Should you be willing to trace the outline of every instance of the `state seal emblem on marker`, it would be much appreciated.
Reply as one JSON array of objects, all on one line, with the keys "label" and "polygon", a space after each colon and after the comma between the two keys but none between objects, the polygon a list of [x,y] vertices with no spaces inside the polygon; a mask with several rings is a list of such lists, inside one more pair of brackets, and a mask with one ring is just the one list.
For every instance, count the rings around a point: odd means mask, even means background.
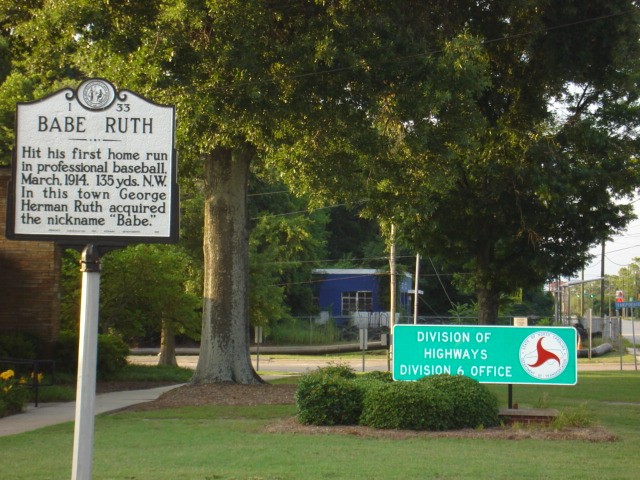
[{"label": "state seal emblem on marker", "polygon": [[110,83],[105,80],[99,79],[91,79],[81,84],[78,88],[78,101],[85,107],[92,110],[101,110],[106,108],[111,105],[115,98],[115,89]]},{"label": "state seal emblem on marker", "polygon": [[525,338],[520,347],[519,354],[520,363],[524,370],[531,376],[540,380],[547,380],[555,378],[565,370],[569,361],[568,347],[562,338],[552,332],[546,331],[538,331],[531,334]]}]

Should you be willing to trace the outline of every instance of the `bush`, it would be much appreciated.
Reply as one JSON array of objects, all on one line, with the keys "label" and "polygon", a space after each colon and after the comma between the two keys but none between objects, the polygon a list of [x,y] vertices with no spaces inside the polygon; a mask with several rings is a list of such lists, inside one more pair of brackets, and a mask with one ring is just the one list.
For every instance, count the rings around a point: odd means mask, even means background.
[{"label": "bush", "polygon": [[379,381],[370,383],[364,394],[362,414],[360,420],[361,424],[375,428],[386,429],[443,430],[451,428],[453,421],[453,405],[451,399],[445,394],[424,383],[416,382],[399,382],[387,383]]},{"label": "bush", "polygon": [[[98,336],[97,369],[98,376],[104,377],[117,371],[127,365],[127,357],[129,353],[129,347],[118,337],[102,334]],[[78,335],[74,332],[62,332],[59,337],[56,347],[56,368],[62,372],[73,373],[77,372],[78,352],[78,346],[79,342]]]},{"label": "bush", "polygon": [[421,378],[417,383],[429,386],[441,392],[451,399],[453,406],[453,422],[450,428],[460,429],[465,428],[492,427],[499,424],[499,413],[497,397],[493,394],[482,384],[466,376],[443,374]]},{"label": "bush", "polygon": [[0,417],[2,417],[22,412],[29,397],[29,392],[24,386],[20,384],[20,380],[15,376],[15,372],[12,370],[7,370],[0,373]]},{"label": "bush", "polygon": [[[326,367],[301,377],[296,390],[295,397],[299,421],[304,424],[319,425],[348,425],[357,423],[362,409],[362,400],[363,392],[348,374],[349,369]],[[351,372],[355,378],[355,373]]]},{"label": "bush", "polygon": [[316,369],[312,374],[318,374],[326,376],[337,376],[346,379],[356,379],[356,373],[348,364],[336,362],[337,363],[329,363],[327,366]]},{"label": "bush", "polygon": [[375,380],[384,382],[389,383],[393,382],[392,372],[386,371],[380,371],[374,370],[376,371],[371,371],[363,374],[357,378],[367,380]]},{"label": "bush", "polygon": [[34,337],[28,334],[15,332],[16,333],[0,334],[0,357],[7,357],[21,359],[36,359],[38,348],[37,349],[38,342]]}]

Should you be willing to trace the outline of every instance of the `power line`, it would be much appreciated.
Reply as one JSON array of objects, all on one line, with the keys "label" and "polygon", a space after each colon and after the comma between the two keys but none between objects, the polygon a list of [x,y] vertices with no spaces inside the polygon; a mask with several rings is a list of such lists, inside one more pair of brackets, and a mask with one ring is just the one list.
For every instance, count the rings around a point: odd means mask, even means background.
[{"label": "power line", "polygon": [[280,191],[269,192],[255,193],[250,194],[246,195],[249,197],[264,196],[279,194],[286,193],[292,193],[288,190],[282,190]]},{"label": "power line", "polygon": [[321,207],[313,208],[302,210],[282,213],[276,214],[268,214],[258,217],[254,217],[250,220],[259,220],[265,218],[288,216],[300,214],[311,213],[318,211],[336,208],[348,205],[347,203],[338,204]]},{"label": "power line", "polygon": [[433,269],[437,276],[439,282],[451,306],[455,309],[455,305],[451,299],[442,281],[432,260],[431,256],[428,256],[429,260]]}]

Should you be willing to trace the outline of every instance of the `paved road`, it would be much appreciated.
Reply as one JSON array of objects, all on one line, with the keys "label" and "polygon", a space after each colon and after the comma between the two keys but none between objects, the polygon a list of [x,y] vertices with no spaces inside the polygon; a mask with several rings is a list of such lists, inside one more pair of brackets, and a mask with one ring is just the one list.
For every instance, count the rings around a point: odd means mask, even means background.
[{"label": "paved road", "polygon": [[640,344],[640,320],[633,320],[635,321],[627,320],[622,320],[622,336],[631,342],[636,344]]},{"label": "paved road", "polygon": [[[276,357],[272,355],[251,355],[253,367],[263,376],[273,376],[303,373],[309,371],[338,362],[334,359],[311,356],[309,357],[304,356],[287,358]],[[366,357],[364,364],[364,371],[383,370],[387,370],[387,360],[382,356],[377,356],[373,358]],[[157,356],[151,355],[133,355],[128,357],[128,361],[133,364],[150,365],[157,365]],[[198,355],[177,355],[177,361],[179,366],[187,368],[195,369],[197,364],[198,359]],[[361,357],[350,357],[347,359],[340,359],[339,364],[348,364],[357,372],[363,371],[363,362]]]},{"label": "paved road", "polygon": [[[333,359],[313,356],[309,357],[304,356],[285,358],[268,355],[260,355],[259,364],[256,355],[251,355],[252,363],[261,376],[269,378],[290,374],[302,373],[337,362],[337,360]],[[351,366],[356,372],[388,369],[387,361],[382,355],[371,358],[367,357],[363,368],[362,357],[354,357],[340,359],[341,364],[345,363]],[[624,363],[621,369],[619,363],[614,359],[609,358],[606,363],[594,358],[588,363],[579,362],[578,367],[579,371],[606,370],[636,370],[634,363]],[[134,364],[151,365],[157,365],[157,356],[149,355],[135,355],[128,358],[129,362]],[[179,366],[187,368],[196,369],[198,355],[177,355],[177,361]]]}]

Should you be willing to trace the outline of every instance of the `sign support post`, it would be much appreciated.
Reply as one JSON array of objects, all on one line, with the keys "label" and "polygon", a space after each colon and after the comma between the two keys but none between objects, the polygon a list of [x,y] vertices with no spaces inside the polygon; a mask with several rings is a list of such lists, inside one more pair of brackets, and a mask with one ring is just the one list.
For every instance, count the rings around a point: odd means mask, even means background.
[{"label": "sign support post", "polygon": [[365,359],[366,351],[368,347],[368,329],[366,328],[360,328],[359,333],[360,347],[362,351],[362,372],[366,371],[365,370]]},{"label": "sign support post", "polygon": [[95,396],[97,369],[97,351],[100,273],[100,256],[96,246],[91,244],[85,247],[81,258],[82,286],[77,382],[75,422],[72,474],[72,480],[89,480],[92,476],[92,467],[94,424]]}]

